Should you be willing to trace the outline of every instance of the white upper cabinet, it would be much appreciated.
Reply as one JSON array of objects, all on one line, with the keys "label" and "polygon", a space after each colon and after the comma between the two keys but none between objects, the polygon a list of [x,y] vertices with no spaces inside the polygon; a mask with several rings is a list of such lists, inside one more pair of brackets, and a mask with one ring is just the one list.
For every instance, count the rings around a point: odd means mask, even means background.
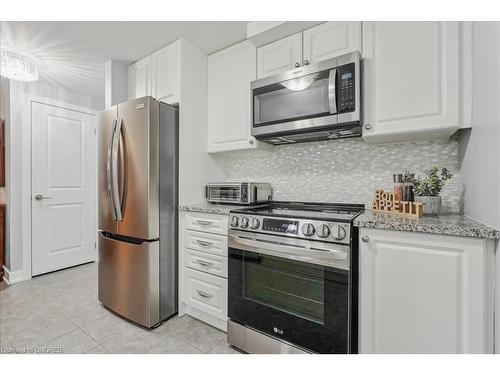
[{"label": "white upper cabinet", "polygon": [[363,79],[363,109],[364,119],[363,136],[365,141],[375,143],[379,142],[406,141],[433,137],[450,137],[459,127],[460,72],[459,65],[459,22],[364,22],[363,27]]},{"label": "white upper cabinet", "polygon": [[256,48],[251,42],[245,41],[211,55],[208,58],[208,152],[215,152],[256,148],[257,142],[251,135],[251,101],[250,82],[256,79]]},{"label": "white upper cabinet", "polygon": [[361,228],[359,251],[359,353],[426,354],[469,353],[493,353],[493,303],[494,241],[481,239]]},{"label": "white upper cabinet", "polygon": [[258,49],[257,60],[257,74],[258,78],[261,78],[289,70],[299,66],[302,64],[302,33],[298,33],[291,36],[263,46]]},{"label": "white upper cabinet", "polygon": [[300,66],[321,61],[351,52],[361,50],[361,22],[326,22],[307,30],[295,34],[258,48],[257,77],[261,78],[286,71]]},{"label": "white upper cabinet", "polygon": [[139,98],[145,96],[152,95],[152,71],[151,56],[146,57],[129,66],[129,70],[128,95],[129,99]]},{"label": "white upper cabinet", "polygon": [[179,103],[180,77],[180,41],[177,41],[162,49],[156,52],[152,56],[152,96],[159,101],[169,104],[174,104]]},{"label": "white upper cabinet", "polygon": [[361,50],[361,22],[326,22],[303,32],[303,63],[307,62],[314,63],[348,53]]},{"label": "white upper cabinet", "polygon": [[179,103],[180,91],[180,41],[177,41],[145,58],[129,66],[129,88],[128,93],[129,99],[133,99],[149,95],[160,101],[170,104],[174,104]]}]

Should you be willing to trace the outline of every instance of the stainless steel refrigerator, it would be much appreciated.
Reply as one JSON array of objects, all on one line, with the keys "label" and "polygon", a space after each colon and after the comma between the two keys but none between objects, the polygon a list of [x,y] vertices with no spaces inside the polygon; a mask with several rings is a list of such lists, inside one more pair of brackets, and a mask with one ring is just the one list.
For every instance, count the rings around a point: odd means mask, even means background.
[{"label": "stainless steel refrigerator", "polygon": [[98,203],[99,210],[99,234],[98,297],[100,302],[118,314],[143,326],[152,327],[176,313],[178,304],[177,228],[178,222],[178,110],[151,97],[145,97],[125,102],[101,112],[98,129],[99,171]]}]

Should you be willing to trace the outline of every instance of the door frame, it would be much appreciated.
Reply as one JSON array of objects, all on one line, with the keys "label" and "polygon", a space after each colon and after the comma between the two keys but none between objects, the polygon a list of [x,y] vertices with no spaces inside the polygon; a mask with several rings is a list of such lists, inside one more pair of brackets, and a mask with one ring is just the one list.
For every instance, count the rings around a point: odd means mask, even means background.
[{"label": "door frame", "polygon": [[[22,169],[22,228],[23,238],[22,242],[23,260],[23,280],[27,280],[32,278],[32,104],[35,103],[56,107],[63,109],[75,111],[94,116],[94,150],[97,150],[97,131],[96,133],[98,115],[99,111],[71,104],[61,101],[29,94],[26,97],[23,110],[23,146]],[[97,217],[97,152],[94,152],[94,170],[93,174],[94,182],[94,192],[93,196],[95,213],[95,232],[97,241],[97,229],[98,224]],[[97,261],[97,254],[95,259]]]}]

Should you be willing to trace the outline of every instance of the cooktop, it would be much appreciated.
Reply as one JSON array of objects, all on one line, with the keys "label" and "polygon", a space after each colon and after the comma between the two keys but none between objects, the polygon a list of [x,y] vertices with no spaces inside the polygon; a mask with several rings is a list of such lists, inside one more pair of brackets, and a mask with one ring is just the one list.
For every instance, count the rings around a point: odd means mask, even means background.
[{"label": "cooktop", "polygon": [[270,202],[263,205],[253,206],[231,210],[231,213],[249,214],[258,215],[286,217],[326,220],[335,220],[350,221],[360,214],[364,211],[364,205],[360,204],[323,203],[291,202]]}]

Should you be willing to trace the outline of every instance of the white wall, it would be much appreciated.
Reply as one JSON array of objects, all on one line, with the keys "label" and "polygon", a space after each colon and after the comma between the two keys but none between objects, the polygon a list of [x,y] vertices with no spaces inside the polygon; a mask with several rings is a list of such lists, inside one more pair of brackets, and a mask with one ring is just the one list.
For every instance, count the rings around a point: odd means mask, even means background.
[{"label": "white wall", "polygon": [[130,63],[126,61],[109,60],[109,61],[105,63],[105,108],[108,108],[114,105],[124,102],[128,100],[128,68]]},{"label": "white wall", "polygon": [[[500,22],[474,22],[472,28],[472,63],[473,81],[472,96],[473,103],[472,110],[472,130],[462,132],[460,139],[460,175],[463,188],[464,214],[500,230]],[[496,263],[496,331],[495,340],[496,352],[500,354],[500,248],[497,248]]]},{"label": "white wall", "polygon": [[213,157],[207,153],[207,141],[208,125],[207,121],[208,101],[207,55],[185,40],[181,40],[181,75],[179,148],[179,204],[195,204],[204,202],[204,186],[211,181],[224,181],[226,177],[223,170]]},{"label": "white wall", "polygon": [[57,88],[38,82],[26,83],[15,81],[10,81],[8,86],[9,100],[9,118],[6,124],[6,171],[7,219],[6,266],[10,272],[23,271],[23,239],[30,233],[23,233],[23,215],[28,212],[23,204],[23,197],[31,193],[31,187],[23,179],[23,173],[29,160],[30,150],[25,148],[24,139],[27,130],[25,129],[26,123],[24,117],[25,106],[29,95],[32,95],[96,110],[101,110],[105,105],[98,99],[77,93]]}]

